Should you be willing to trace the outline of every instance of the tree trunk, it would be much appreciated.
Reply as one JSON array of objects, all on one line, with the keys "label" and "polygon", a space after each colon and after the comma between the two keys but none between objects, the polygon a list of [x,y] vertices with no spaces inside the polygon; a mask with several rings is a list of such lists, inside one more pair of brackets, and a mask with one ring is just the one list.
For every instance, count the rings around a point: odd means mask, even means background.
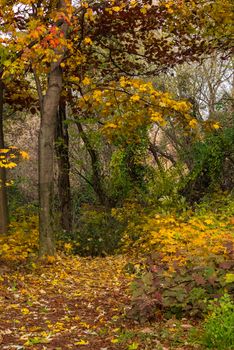
[{"label": "tree trunk", "polygon": [[[62,86],[62,71],[60,64],[66,52],[66,46],[62,53],[60,48],[60,51],[56,52],[58,58],[56,62],[51,63],[46,94],[41,102],[41,122],[39,138],[39,200],[40,204],[39,223],[39,256],[52,256],[56,254],[55,239],[55,228],[54,221],[55,217],[54,206],[54,146],[57,116],[61,94]],[[57,9],[66,13],[67,3],[65,0],[57,0]],[[64,19],[62,26],[60,22],[60,28],[66,38],[68,28],[68,24]]]},{"label": "tree trunk", "polygon": [[41,122],[39,140],[39,191],[40,211],[39,215],[40,237],[40,246],[39,250],[40,256],[49,255],[54,255],[55,253],[54,203],[54,142],[56,126],[56,120],[62,86],[62,72],[60,67],[51,67],[51,71],[49,76],[47,92],[43,100],[43,108],[41,118]]},{"label": "tree trunk", "polygon": [[71,232],[72,228],[71,200],[70,181],[70,173],[69,150],[69,141],[68,128],[66,124],[66,106],[65,102],[61,100],[59,106],[59,110],[57,114],[56,142],[56,148],[58,168],[58,186],[60,217],[60,224],[62,229],[67,233]]},{"label": "tree trunk", "polygon": [[[6,169],[0,167],[0,234],[6,234],[8,229],[8,204],[7,200],[6,179]],[[4,142],[3,121],[3,113],[4,93],[4,86],[2,81],[0,78],[0,149],[2,149],[5,147]]]}]

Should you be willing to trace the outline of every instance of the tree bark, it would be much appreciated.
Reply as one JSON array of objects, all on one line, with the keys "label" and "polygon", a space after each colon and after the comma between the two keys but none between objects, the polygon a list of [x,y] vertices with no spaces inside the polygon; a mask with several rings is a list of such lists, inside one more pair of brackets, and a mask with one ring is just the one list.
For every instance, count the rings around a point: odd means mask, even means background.
[{"label": "tree bark", "polygon": [[60,100],[59,109],[57,116],[56,141],[56,149],[58,168],[58,190],[59,198],[60,220],[60,224],[62,229],[67,233],[71,232],[72,228],[71,200],[70,177],[69,147],[69,139],[68,128],[66,124],[66,105],[65,101]]},{"label": "tree bark", "polygon": [[43,108],[41,118],[41,122],[39,140],[39,193],[40,211],[39,215],[40,231],[40,245],[39,250],[40,256],[49,255],[54,255],[55,253],[54,203],[54,138],[56,126],[56,120],[60,97],[62,86],[62,70],[58,67],[54,67],[54,69],[52,68],[49,76],[48,87],[46,94],[43,100]]},{"label": "tree bark", "polygon": [[[54,221],[55,217],[54,206],[54,154],[55,152],[54,147],[55,140],[56,122],[62,88],[62,71],[60,64],[66,52],[66,46],[63,51],[56,52],[59,56],[56,62],[51,63],[48,81],[47,90],[42,102],[40,133],[39,136],[39,201],[40,205],[39,220],[39,257],[52,256],[56,254],[55,235],[55,225]],[[56,9],[63,10],[66,14],[67,2],[63,0],[58,0]],[[65,19],[60,27],[65,37],[66,37],[68,29],[68,25]]]},{"label": "tree bark", "polygon": [[[9,219],[8,218],[8,203],[7,198],[6,179],[6,169],[0,167],[0,234],[6,234],[8,230]],[[4,93],[4,85],[1,79],[0,80],[0,149],[3,149],[5,146],[4,141],[3,120],[3,115]]]}]

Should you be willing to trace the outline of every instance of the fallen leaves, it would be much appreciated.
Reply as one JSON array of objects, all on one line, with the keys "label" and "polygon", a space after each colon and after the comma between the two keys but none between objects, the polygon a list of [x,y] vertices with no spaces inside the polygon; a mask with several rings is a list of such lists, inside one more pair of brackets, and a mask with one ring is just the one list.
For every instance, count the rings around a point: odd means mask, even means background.
[{"label": "fallen leaves", "polygon": [[60,255],[53,264],[36,264],[35,269],[29,269],[23,265],[16,270],[12,264],[12,269],[3,272],[3,281],[0,286],[0,327],[1,349],[6,350],[18,349],[25,350],[29,349],[38,350],[80,349],[93,350],[129,350],[138,349],[145,350],[160,349],[161,343],[154,327],[150,328],[125,318],[125,307],[129,304],[128,287],[132,277],[125,271],[124,267],[130,258],[124,255],[102,258],[84,258]]},{"label": "fallen leaves", "polygon": [[[37,219],[33,216],[30,223],[26,217],[22,222],[22,226],[12,226],[12,235],[7,237],[1,237],[0,276],[0,339],[1,349],[6,350],[18,349],[48,350],[84,349],[91,350],[140,350],[179,349],[187,350],[196,349],[196,345],[186,345],[186,337],[192,327],[189,321],[183,319],[180,326],[174,326],[175,321],[164,323],[162,317],[153,325],[140,324],[126,318],[127,309],[130,304],[129,285],[134,275],[140,273],[142,267],[126,255],[121,255],[102,258],[84,258],[62,253],[60,255],[37,262],[36,257],[37,242],[35,238],[37,234]],[[232,221],[228,218],[224,226],[212,216],[203,217],[199,220],[191,217],[186,225],[180,222],[173,216],[163,217],[158,215],[154,217],[154,230],[160,225],[155,238],[165,243],[169,239],[176,243],[181,242],[181,228],[190,236],[194,231],[199,232],[199,240],[209,232],[219,229],[214,242],[226,232],[226,224],[230,228]],[[234,274],[226,272],[226,280],[232,282]],[[173,340],[182,337],[183,346]],[[167,236],[163,236],[162,228],[167,229]],[[147,231],[142,231],[145,239]],[[167,249],[172,246],[168,242]],[[135,268],[128,270],[127,266]],[[67,246],[66,253],[71,247]],[[145,221],[145,225],[150,224]]]},{"label": "fallen leaves", "polygon": [[[59,346],[63,349],[71,349],[83,347],[90,349],[99,349],[106,344],[107,350],[111,349],[112,327],[116,328],[116,323],[122,312],[123,306],[127,300],[126,293],[129,277],[123,275],[122,268],[126,262],[126,257],[119,257],[88,259],[63,256],[65,257],[57,257],[53,264],[37,264],[33,270],[22,267],[20,271],[15,270],[2,274],[3,282],[0,288],[0,295],[8,295],[8,297],[0,299],[0,334],[5,349],[12,349],[19,345],[23,348],[42,349],[43,344],[47,344],[46,349],[55,349]],[[101,332],[104,327],[107,333],[104,338]],[[8,328],[11,332],[5,333]]]}]

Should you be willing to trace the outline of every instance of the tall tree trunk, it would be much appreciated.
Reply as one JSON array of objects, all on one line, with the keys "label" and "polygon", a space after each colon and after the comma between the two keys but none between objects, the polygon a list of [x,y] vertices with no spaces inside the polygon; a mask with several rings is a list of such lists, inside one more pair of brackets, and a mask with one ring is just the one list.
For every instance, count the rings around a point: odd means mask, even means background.
[{"label": "tall tree trunk", "polygon": [[43,108],[41,116],[41,122],[39,140],[39,193],[40,211],[39,215],[40,241],[40,245],[39,250],[40,256],[49,255],[55,255],[55,239],[54,216],[54,142],[56,126],[56,120],[62,86],[62,72],[60,67],[51,67],[51,71],[49,76],[47,92],[43,100]]},{"label": "tall tree trunk", "polygon": [[56,141],[56,148],[58,168],[58,187],[60,214],[60,224],[62,229],[66,232],[71,232],[72,226],[71,202],[70,179],[70,173],[69,150],[69,139],[68,128],[66,124],[66,104],[64,100],[60,100],[59,109],[57,116]]},{"label": "tall tree trunk", "polygon": [[[60,64],[66,52],[66,48],[65,46],[63,52],[61,52],[61,47],[58,52],[54,51],[58,57],[56,62],[51,63],[46,94],[41,102],[41,122],[39,138],[39,200],[40,204],[39,223],[39,256],[51,256],[55,255],[56,249],[55,245],[54,204],[54,152],[55,154],[54,146],[57,114],[58,112],[61,95],[62,85],[62,71]],[[66,12],[68,4],[66,0],[58,0],[56,8],[60,11]],[[58,23],[59,26],[65,37],[67,36],[68,26],[67,22],[64,20],[62,24]]]},{"label": "tall tree trunk", "polygon": [[[7,195],[6,184],[5,186],[6,180],[6,169],[0,167],[0,234],[6,234],[8,229],[8,208]],[[1,79],[0,80],[0,149],[2,149],[5,147],[4,142],[3,119],[3,114],[4,94],[4,85]]]}]

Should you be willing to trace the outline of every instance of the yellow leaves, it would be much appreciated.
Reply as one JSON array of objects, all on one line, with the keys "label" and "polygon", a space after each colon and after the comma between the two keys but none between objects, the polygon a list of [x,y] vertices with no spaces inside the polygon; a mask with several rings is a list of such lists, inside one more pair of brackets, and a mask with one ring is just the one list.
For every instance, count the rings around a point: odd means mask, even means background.
[{"label": "yellow leaves", "polygon": [[131,0],[130,2],[130,6],[133,7],[135,7],[137,5],[137,1],[135,0]]},{"label": "yellow leaves", "polygon": [[196,127],[198,123],[196,119],[191,119],[189,123],[189,125],[191,128],[195,128]]},{"label": "yellow leaves", "polygon": [[[106,11],[110,14],[117,13],[123,10],[125,6],[125,3],[124,2],[121,4],[110,7],[105,8],[105,12]],[[114,5],[114,1],[112,1],[113,6]]]},{"label": "yellow leaves", "polygon": [[139,91],[142,92],[147,92],[148,89],[149,91],[149,85],[147,84],[143,84],[139,86]]},{"label": "yellow leaves", "polygon": [[212,125],[213,129],[219,129],[220,128],[220,124],[216,122],[217,123],[215,123]]},{"label": "yellow leaves", "polygon": [[87,9],[89,5],[87,2],[83,2],[82,5],[82,7]]},{"label": "yellow leaves", "polygon": [[0,167],[10,169],[14,168],[18,165],[14,162],[9,162],[1,161],[0,159]]},{"label": "yellow leaves", "polygon": [[20,154],[23,159],[29,160],[29,154],[27,152],[23,151],[19,151]]},{"label": "yellow leaves", "polygon": [[204,222],[208,225],[214,224],[214,221],[211,219],[205,219]]},{"label": "yellow leaves", "polygon": [[17,163],[14,161],[11,160],[17,158],[17,156],[21,156],[21,158],[25,159],[29,159],[29,156],[27,152],[19,150],[16,149],[18,148],[12,147],[10,148],[4,149],[0,149],[0,167],[5,168],[11,169],[17,166]]},{"label": "yellow leaves", "polygon": [[131,101],[135,102],[140,100],[140,96],[136,94],[132,96],[131,95],[130,101]]},{"label": "yellow leaves", "polygon": [[227,273],[225,276],[225,282],[228,283],[233,283],[234,281],[234,274],[232,273]]},{"label": "yellow leaves", "polygon": [[88,45],[92,45],[92,43],[93,43],[91,38],[89,37],[85,37],[84,42],[84,44]]},{"label": "yellow leaves", "polygon": [[146,14],[147,13],[147,9],[146,8],[142,8],[140,11],[141,13]]},{"label": "yellow leaves", "polygon": [[[8,236],[0,236],[0,256],[3,261],[23,262],[27,259],[29,255],[33,256],[34,251],[35,255],[38,247],[38,230],[34,228],[38,226],[38,219],[36,215],[31,215],[31,217],[27,217],[26,221],[18,222],[12,222],[10,226],[10,231]],[[20,212],[15,213],[20,219]]]},{"label": "yellow leaves", "polygon": [[174,109],[179,111],[182,112],[188,112],[191,108],[191,104],[185,101],[175,101]]},{"label": "yellow leaves", "polygon": [[117,6],[113,6],[115,7],[112,7],[112,9],[114,12],[118,12],[121,11],[121,7]]},{"label": "yellow leaves", "polygon": [[21,311],[22,314],[27,315],[31,312],[30,311],[28,308],[22,308]]},{"label": "yellow leaves", "polygon": [[74,343],[74,345],[88,345],[89,343],[89,342],[82,339],[81,340]]},{"label": "yellow leaves", "polygon": [[9,251],[10,247],[9,245],[5,243],[5,245],[4,243],[2,247],[1,248],[2,252],[6,252]]},{"label": "yellow leaves", "polygon": [[117,125],[113,123],[106,123],[104,127],[105,128],[110,128],[114,129],[118,128],[118,125]]},{"label": "yellow leaves", "polygon": [[[140,142],[136,132],[140,127],[149,126],[155,123],[162,127],[166,125],[167,118],[172,118],[178,124],[188,125],[191,118],[188,113],[191,107],[186,101],[175,101],[170,94],[157,91],[154,87],[151,82],[147,82],[138,78],[130,78],[123,76],[116,82],[110,82],[108,88],[103,90],[91,90],[85,95],[85,99],[89,100],[92,110],[97,109],[99,117],[104,119],[105,123],[103,130],[108,139],[113,141],[120,137],[124,138],[130,142],[134,137],[135,142]],[[92,83],[88,80],[83,80],[83,85]],[[82,99],[79,104],[85,104]]]},{"label": "yellow leaves", "polygon": [[143,6],[140,10],[141,13],[145,15],[145,13],[146,15],[151,6],[147,4]]},{"label": "yellow leaves", "polygon": [[100,90],[95,90],[93,93],[93,97],[96,101],[101,102],[102,100],[101,96],[102,98],[102,91]]},{"label": "yellow leaves", "polygon": [[167,1],[165,4],[165,6],[167,10],[167,12],[171,14],[172,13],[174,12],[173,8],[174,2],[172,1]]},{"label": "yellow leaves", "polygon": [[151,114],[151,120],[154,122],[158,122],[162,123],[164,121],[162,117],[162,114],[158,112],[154,112],[151,110],[152,111]]},{"label": "yellow leaves", "polygon": [[[199,217],[190,214],[190,220],[185,217],[178,218],[172,215],[143,215],[139,213],[136,224],[132,218],[124,234],[123,243],[127,251],[134,249],[138,251],[145,252],[159,251],[162,255],[161,258],[167,265],[170,273],[170,268],[172,269],[175,262],[178,266],[185,265],[192,259],[198,262],[201,266],[205,265],[211,254],[219,256],[225,256],[226,249],[225,246],[227,242],[234,245],[234,238],[231,234],[230,230],[229,221],[217,219],[214,214],[210,213]],[[132,241],[131,237],[133,231],[135,236],[138,232],[140,238],[136,241]],[[233,276],[226,277],[232,280]]]},{"label": "yellow leaves", "polygon": [[119,81],[120,86],[124,88],[126,85],[127,87],[127,81],[125,77],[121,77]]},{"label": "yellow leaves", "polygon": [[65,243],[64,246],[64,251],[68,254],[70,254],[71,253],[73,249],[73,245],[70,243]]},{"label": "yellow leaves", "polygon": [[115,344],[119,342],[118,338],[113,338],[115,339],[111,339],[111,343]]},{"label": "yellow leaves", "polygon": [[52,333],[60,333],[60,332],[65,330],[65,324],[62,322],[58,321],[54,324],[48,324],[47,327],[52,331],[54,332]]},{"label": "yellow leaves", "polygon": [[3,153],[7,153],[11,150],[9,149],[0,149],[0,154]]},{"label": "yellow leaves", "polygon": [[78,84],[80,82],[80,78],[75,76],[71,76],[69,79],[70,82],[76,84]]},{"label": "yellow leaves", "polygon": [[91,79],[87,77],[85,77],[82,81],[83,85],[87,85],[86,86],[91,84]]},{"label": "yellow leaves", "polygon": [[36,30],[35,30],[31,32],[30,35],[32,39],[38,39],[40,37],[40,33]]},{"label": "yellow leaves", "polygon": [[92,9],[90,8],[88,8],[85,14],[85,18],[91,21],[94,21],[94,14]]}]

